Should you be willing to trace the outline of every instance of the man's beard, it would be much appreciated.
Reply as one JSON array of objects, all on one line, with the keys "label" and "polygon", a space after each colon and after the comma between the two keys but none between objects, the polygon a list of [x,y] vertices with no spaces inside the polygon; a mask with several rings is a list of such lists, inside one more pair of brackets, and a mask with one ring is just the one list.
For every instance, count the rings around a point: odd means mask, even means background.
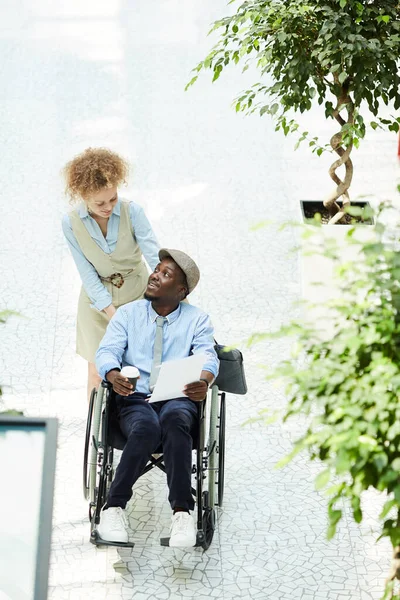
[{"label": "man's beard", "polygon": [[147,301],[152,301],[157,299],[157,297],[150,295],[145,292],[144,295],[144,299],[149,300]]}]

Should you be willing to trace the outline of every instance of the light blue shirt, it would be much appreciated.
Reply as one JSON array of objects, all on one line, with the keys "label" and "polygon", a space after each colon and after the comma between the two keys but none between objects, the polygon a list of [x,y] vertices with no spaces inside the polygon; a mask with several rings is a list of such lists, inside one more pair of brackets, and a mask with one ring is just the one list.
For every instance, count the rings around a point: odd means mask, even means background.
[{"label": "light blue shirt", "polygon": [[[149,393],[149,381],[152,363],[156,328],[156,319],[158,315],[153,308],[150,301],[144,299],[129,303],[119,308],[108,325],[107,329],[96,354],[96,367],[103,380],[108,371],[128,365],[138,367],[140,374],[136,388],[138,392]],[[163,339],[162,362],[187,357],[191,354],[205,353],[208,358],[202,369],[209,371],[216,377],[218,373],[219,363],[214,347],[214,330],[209,316],[200,309],[187,303],[180,303],[177,309],[166,317],[167,321],[163,324]]]},{"label": "light blue shirt", "polygon": [[[100,311],[112,304],[112,297],[102,282],[95,268],[86,258],[81,249],[72,229],[70,217],[67,213],[62,219],[62,228],[81,278],[83,286],[94,307]],[[129,202],[129,211],[135,238],[143,255],[153,271],[159,261],[158,255],[159,245],[142,207],[133,202]],[[104,237],[98,224],[89,214],[84,202],[77,208],[77,212],[90,235],[97,244],[105,253],[109,254],[115,250],[118,236],[121,206],[121,200],[119,199],[109,219],[106,238]]]}]

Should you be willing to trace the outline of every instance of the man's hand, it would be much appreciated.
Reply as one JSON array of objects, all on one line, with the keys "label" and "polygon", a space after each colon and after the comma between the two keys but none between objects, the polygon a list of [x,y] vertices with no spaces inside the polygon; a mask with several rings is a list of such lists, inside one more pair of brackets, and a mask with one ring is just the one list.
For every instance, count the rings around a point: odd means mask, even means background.
[{"label": "man's hand", "polygon": [[207,382],[200,380],[189,384],[185,386],[183,392],[190,400],[198,402],[203,401],[207,395],[208,387]]},{"label": "man's hand", "polygon": [[118,370],[110,370],[106,375],[106,380],[112,384],[114,391],[122,396],[128,396],[133,393],[133,386],[126,377],[122,376]]}]

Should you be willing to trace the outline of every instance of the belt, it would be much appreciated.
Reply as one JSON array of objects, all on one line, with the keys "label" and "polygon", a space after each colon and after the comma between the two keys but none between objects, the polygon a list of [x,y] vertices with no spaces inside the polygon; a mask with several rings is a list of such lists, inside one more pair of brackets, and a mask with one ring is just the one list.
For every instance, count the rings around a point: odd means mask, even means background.
[{"label": "belt", "polygon": [[121,288],[123,285],[126,277],[134,271],[134,269],[132,269],[126,272],[125,271],[124,277],[121,273],[117,272],[108,277],[100,277],[101,280],[109,282],[113,285],[118,288]]}]

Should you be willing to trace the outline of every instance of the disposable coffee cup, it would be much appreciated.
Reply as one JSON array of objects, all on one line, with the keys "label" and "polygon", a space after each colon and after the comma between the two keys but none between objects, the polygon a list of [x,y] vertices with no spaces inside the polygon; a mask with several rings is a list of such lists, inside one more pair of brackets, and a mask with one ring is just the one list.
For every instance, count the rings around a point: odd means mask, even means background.
[{"label": "disposable coffee cup", "polygon": [[122,376],[126,377],[133,386],[133,391],[135,390],[136,386],[137,380],[140,376],[139,371],[136,367],[132,366],[126,366],[122,368],[121,373]]}]

